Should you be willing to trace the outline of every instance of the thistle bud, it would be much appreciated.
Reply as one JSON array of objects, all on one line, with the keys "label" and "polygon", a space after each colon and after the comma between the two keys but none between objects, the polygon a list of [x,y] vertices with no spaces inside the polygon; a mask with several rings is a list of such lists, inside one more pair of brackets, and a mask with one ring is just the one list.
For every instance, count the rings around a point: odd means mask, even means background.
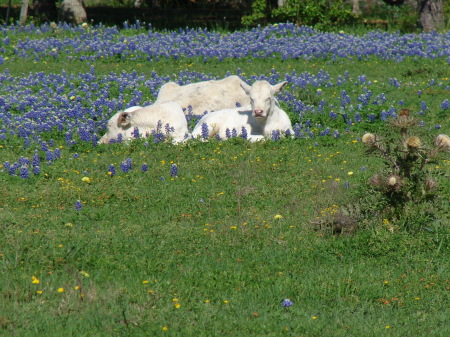
[{"label": "thistle bud", "polygon": [[420,147],[421,146],[421,142],[419,138],[414,136],[407,138],[406,144],[409,148],[416,149]]},{"label": "thistle bud", "polygon": [[410,116],[410,110],[406,108],[402,108],[399,112],[399,116]]},{"label": "thistle bud", "polygon": [[395,186],[397,183],[397,178],[394,176],[392,176],[388,178],[388,183],[386,183],[390,186]]},{"label": "thistle bud", "polygon": [[371,133],[365,133],[362,138],[362,143],[369,146],[373,145],[376,141],[377,140],[375,135]]},{"label": "thistle bud", "polygon": [[398,191],[399,191],[402,186],[402,182],[401,178],[397,175],[392,175],[388,177],[386,181],[386,185],[389,190]]},{"label": "thistle bud", "polygon": [[437,136],[435,140],[435,146],[444,150],[449,150],[450,148],[450,137],[446,135],[442,134],[441,134]]},{"label": "thistle bud", "polygon": [[374,186],[380,186],[381,182],[381,178],[380,175],[376,174],[374,176],[369,179],[369,183]]}]

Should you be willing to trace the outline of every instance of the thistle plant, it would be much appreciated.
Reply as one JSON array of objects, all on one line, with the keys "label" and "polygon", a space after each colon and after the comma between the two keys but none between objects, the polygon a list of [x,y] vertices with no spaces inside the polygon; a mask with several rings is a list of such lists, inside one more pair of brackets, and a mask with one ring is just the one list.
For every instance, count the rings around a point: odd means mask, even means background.
[{"label": "thistle plant", "polygon": [[368,184],[369,195],[376,196],[378,204],[377,210],[382,214],[384,219],[392,221],[401,221],[408,226],[416,224],[420,226],[436,218],[434,204],[439,195],[437,173],[429,168],[430,164],[436,164],[445,152],[450,152],[450,138],[446,135],[438,135],[433,142],[426,142],[426,137],[421,138],[416,133],[421,129],[419,120],[411,116],[409,109],[401,109],[399,115],[390,121],[388,128],[392,129],[385,137],[370,133],[363,134],[362,143],[368,147],[366,154],[377,156],[384,160],[385,166],[383,170],[370,178]]}]

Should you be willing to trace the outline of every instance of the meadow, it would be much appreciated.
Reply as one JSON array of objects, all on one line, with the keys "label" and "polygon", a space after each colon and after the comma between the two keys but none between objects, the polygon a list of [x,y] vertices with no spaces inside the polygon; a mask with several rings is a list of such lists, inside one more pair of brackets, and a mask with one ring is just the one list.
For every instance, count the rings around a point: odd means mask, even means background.
[{"label": "meadow", "polygon": [[[367,155],[361,138],[365,132],[390,132],[389,122],[405,107],[418,119],[422,139],[430,145],[438,134],[450,134],[450,33],[406,34],[378,31],[361,34],[323,32],[286,23],[233,32],[186,29],[159,32],[147,24],[137,22],[123,27],[54,25],[0,26],[0,311],[0,336],[447,336],[450,332],[449,266],[450,202],[450,160],[448,152],[428,169],[440,186],[437,200],[427,206],[434,213],[415,226],[402,219],[386,219],[381,214],[358,220],[342,230],[327,226],[327,220],[344,208],[349,214],[362,199],[377,204],[366,191],[367,181],[385,165],[381,159]],[[278,99],[295,125],[293,138],[252,143],[240,138],[207,141],[191,140],[178,146],[162,140],[164,133],[126,143],[97,144],[110,117],[121,108],[152,104],[162,84],[172,80],[182,84],[223,77],[236,74],[249,83],[264,78],[273,84],[285,80],[289,83]],[[191,128],[199,116],[188,116]]]}]

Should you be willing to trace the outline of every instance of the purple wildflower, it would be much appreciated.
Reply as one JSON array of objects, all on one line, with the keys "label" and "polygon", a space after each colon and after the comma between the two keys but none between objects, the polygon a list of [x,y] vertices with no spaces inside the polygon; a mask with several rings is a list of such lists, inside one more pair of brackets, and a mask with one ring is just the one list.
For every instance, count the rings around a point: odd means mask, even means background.
[{"label": "purple wildflower", "polygon": [[121,167],[122,171],[126,173],[132,169],[132,160],[131,158],[127,158],[126,160],[121,162]]},{"label": "purple wildflower", "polygon": [[108,174],[112,177],[116,174],[116,170],[114,165],[112,164],[110,164],[108,170]]},{"label": "purple wildflower", "polygon": [[201,133],[202,139],[206,140],[209,136],[209,134],[208,125],[205,123],[204,122],[201,126]]},{"label": "purple wildflower", "polygon": [[278,130],[273,130],[271,136],[273,141],[279,141],[280,139],[280,131]]},{"label": "purple wildflower", "polygon": [[241,133],[241,137],[246,140],[247,138],[248,140],[248,133],[245,127],[242,127]]},{"label": "purple wildflower", "polygon": [[21,166],[20,170],[20,174],[21,178],[26,179],[30,178],[29,177],[29,173],[28,168],[26,165],[22,165],[24,166]]},{"label": "purple wildflower", "polygon": [[131,134],[133,137],[137,139],[138,137],[139,139],[139,129],[136,127],[135,127]]},{"label": "purple wildflower", "polygon": [[284,307],[289,307],[293,305],[294,304],[293,301],[288,298],[287,298],[283,300],[281,304],[283,308]]},{"label": "purple wildflower", "polygon": [[76,211],[80,211],[82,208],[82,202],[79,200],[78,199],[75,203],[75,209]]},{"label": "purple wildflower", "polygon": [[142,172],[147,172],[148,170],[148,166],[145,162],[144,164],[142,164],[141,168]]},{"label": "purple wildflower", "polygon": [[170,172],[170,176],[174,177],[178,176],[178,168],[176,164],[172,164],[171,167]]}]

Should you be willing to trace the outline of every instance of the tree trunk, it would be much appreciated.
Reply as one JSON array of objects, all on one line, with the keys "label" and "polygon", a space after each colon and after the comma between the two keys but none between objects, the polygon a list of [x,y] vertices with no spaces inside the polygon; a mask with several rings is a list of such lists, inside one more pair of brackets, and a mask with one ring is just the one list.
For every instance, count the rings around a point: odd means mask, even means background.
[{"label": "tree trunk", "polygon": [[443,0],[419,0],[418,2],[419,22],[422,28],[426,33],[433,30],[437,30],[444,27],[444,11]]},{"label": "tree trunk", "polygon": [[24,25],[27,19],[28,10],[29,0],[22,0],[21,7],[19,22],[19,24]]},{"label": "tree trunk", "polygon": [[83,0],[64,0],[61,5],[59,12],[59,20],[77,25],[87,21],[87,16],[85,6]]},{"label": "tree trunk", "polygon": [[353,15],[358,16],[362,13],[361,12],[359,4],[359,0],[352,0],[352,11]]}]

